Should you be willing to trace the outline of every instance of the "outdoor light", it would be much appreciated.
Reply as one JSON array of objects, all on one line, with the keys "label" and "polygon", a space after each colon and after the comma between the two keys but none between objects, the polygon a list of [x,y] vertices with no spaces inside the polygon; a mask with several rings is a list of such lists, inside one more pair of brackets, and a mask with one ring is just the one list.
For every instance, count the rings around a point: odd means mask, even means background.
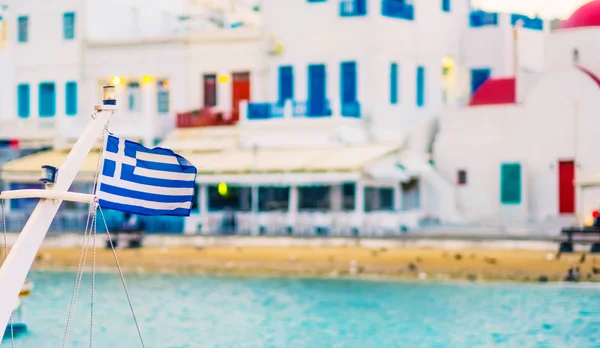
[{"label": "outdoor light", "polygon": [[228,83],[229,81],[229,76],[224,74],[225,75],[221,75],[218,77],[218,81],[223,84]]},{"label": "outdoor light", "polygon": [[103,87],[103,105],[116,105],[116,97],[115,86],[108,85]]},{"label": "outdoor light", "polygon": [[112,80],[112,84],[116,86],[117,84],[118,86],[121,82],[121,78],[117,76],[115,76]]},{"label": "outdoor light", "polygon": [[222,183],[219,183],[217,188],[218,192],[221,196],[227,196],[228,191],[228,187],[226,183],[224,182],[220,182]]},{"label": "outdoor light", "polygon": [[151,83],[153,79],[151,76],[146,75],[142,77],[142,82],[146,84],[149,83]]},{"label": "outdoor light", "polygon": [[42,168],[41,178],[39,180],[43,183],[47,185],[51,185],[55,183],[58,169],[55,167],[47,165],[43,165]]}]

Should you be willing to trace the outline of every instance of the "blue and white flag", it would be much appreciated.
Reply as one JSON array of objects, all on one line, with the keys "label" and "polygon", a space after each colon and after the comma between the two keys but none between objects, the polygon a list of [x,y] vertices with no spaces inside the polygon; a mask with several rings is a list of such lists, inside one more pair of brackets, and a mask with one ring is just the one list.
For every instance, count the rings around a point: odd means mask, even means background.
[{"label": "blue and white flag", "polygon": [[156,215],[189,216],[194,196],[194,189],[197,170],[189,161],[170,150],[162,148],[149,149],[137,143],[109,135],[106,140],[103,156],[103,164],[98,184],[97,196],[101,207],[140,215]]}]

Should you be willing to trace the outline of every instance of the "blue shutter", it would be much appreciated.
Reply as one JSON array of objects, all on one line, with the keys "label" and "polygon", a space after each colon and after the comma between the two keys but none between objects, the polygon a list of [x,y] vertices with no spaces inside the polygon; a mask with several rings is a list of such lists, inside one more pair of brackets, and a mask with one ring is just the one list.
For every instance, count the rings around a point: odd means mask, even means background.
[{"label": "blue shutter", "polygon": [[158,93],[157,97],[158,101],[158,112],[161,113],[168,113],[169,111],[169,94],[168,83],[167,79],[162,81],[158,81]]},{"label": "blue shutter", "polygon": [[489,69],[472,69],[471,72],[471,94],[473,94],[491,75],[491,69],[487,68]]},{"label": "blue shutter", "polygon": [[70,40],[75,38],[75,13],[71,12],[67,12],[69,13],[64,13],[63,18],[63,38],[66,40]]},{"label": "blue shutter", "polygon": [[418,107],[420,107],[424,106],[425,102],[425,68],[421,66],[420,65],[417,69],[417,74],[416,78],[417,90],[416,103]]},{"label": "blue shutter", "polygon": [[293,66],[280,66],[279,69],[279,104],[284,104],[285,100],[292,99],[293,101],[294,95],[294,83]]},{"label": "blue shutter", "polygon": [[21,84],[17,86],[18,104],[18,116],[22,118],[26,118],[30,116],[30,88],[29,84]]},{"label": "blue shutter", "polygon": [[66,85],[66,115],[71,116],[72,116],[76,115],[78,111],[77,108],[78,104],[77,99],[77,83],[75,82],[67,82]]},{"label": "blue shutter", "polygon": [[357,101],[357,69],[356,62],[342,62],[341,65],[341,75],[340,73],[341,81],[341,103],[346,104],[353,103]]},{"label": "blue shutter", "polygon": [[451,10],[451,0],[442,0],[442,10],[445,12],[450,12]]},{"label": "blue shutter", "polygon": [[501,166],[500,198],[502,204],[520,204],[522,199],[522,182],[521,163],[503,163]]},{"label": "blue shutter", "polygon": [[28,42],[28,17],[26,16],[22,16],[18,17],[18,42],[19,42],[23,43]]},{"label": "blue shutter", "polygon": [[391,63],[390,68],[390,103],[394,105],[398,103],[398,79],[399,75],[398,70],[398,64],[396,63]]},{"label": "blue shutter", "polygon": [[51,117],[55,116],[56,110],[56,101],[55,84],[50,82],[45,82],[39,84],[39,117]]}]

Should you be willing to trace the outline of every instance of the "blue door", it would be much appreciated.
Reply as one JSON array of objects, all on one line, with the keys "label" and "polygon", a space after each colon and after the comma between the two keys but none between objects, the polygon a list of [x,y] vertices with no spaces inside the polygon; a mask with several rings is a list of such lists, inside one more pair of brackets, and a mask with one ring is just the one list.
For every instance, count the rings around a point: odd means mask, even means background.
[{"label": "blue door", "polygon": [[279,69],[279,104],[283,105],[287,99],[293,99],[294,93],[294,89],[293,66],[280,66]]},{"label": "blue door", "polygon": [[341,99],[344,104],[354,103],[357,99],[356,69],[356,62],[343,62],[341,65]]},{"label": "blue door", "polygon": [[491,69],[473,69],[471,72],[471,93],[473,93],[490,77],[491,73]]},{"label": "blue door", "polygon": [[326,95],[326,66],[323,64],[317,64],[308,66],[308,89],[307,112],[307,116],[324,116],[328,114],[327,100]]}]

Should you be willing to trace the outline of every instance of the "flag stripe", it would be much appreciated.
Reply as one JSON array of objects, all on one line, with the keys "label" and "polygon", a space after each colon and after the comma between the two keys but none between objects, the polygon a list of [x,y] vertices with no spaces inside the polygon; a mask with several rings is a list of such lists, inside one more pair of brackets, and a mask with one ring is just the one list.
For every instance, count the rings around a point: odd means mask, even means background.
[{"label": "flag stripe", "polygon": [[135,182],[121,180],[111,177],[107,176],[103,176],[101,181],[112,186],[121,187],[132,190],[141,191],[154,194],[161,195],[169,195],[180,196],[189,195],[190,189],[193,193],[193,188],[189,187],[182,188],[178,188],[154,186],[146,185]]},{"label": "flag stripe", "polygon": [[129,164],[127,165],[135,166],[136,164],[136,159],[134,158],[124,156],[120,156],[116,153],[109,152],[105,152],[103,157],[106,159],[109,159],[114,161],[118,163],[120,162],[124,164]]},{"label": "flag stripe", "polygon": [[106,201],[110,201],[124,204],[131,205],[147,207],[151,209],[161,209],[170,210],[178,208],[184,208],[191,209],[191,201],[183,202],[174,202],[168,203],[145,200],[131,197],[125,197],[112,194],[100,191],[98,198]]},{"label": "flag stripe", "polygon": [[194,196],[194,189],[188,189],[187,195],[163,195],[138,191],[131,190],[126,188],[118,187],[102,183],[100,189],[102,191],[107,193],[124,197],[128,197],[138,199],[150,201],[155,201],[163,203],[179,203],[188,201],[193,200]]},{"label": "flag stripe", "polygon": [[174,188],[185,188],[194,187],[195,181],[177,180],[170,180],[159,178],[148,177],[140,175],[134,172],[135,167],[127,165],[123,165],[123,171],[122,169],[121,179],[129,181],[135,182],[146,185],[163,187]]},{"label": "flag stripe", "polygon": [[189,216],[189,209],[181,208],[176,208],[171,210],[165,209],[153,209],[140,206],[124,204],[117,203],[100,199],[99,203],[103,208],[129,212],[135,214],[141,215],[156,216],[160,215],[165,216]]},{"label": "flag stripe", "polygon": [[145,177],[151,178],[162,179],[172,181],[189,181],[195,179],[195,174],[182,173],[172,172],[150,169],[139,167],[136,166],[133,172],[135,175],[139,175]]},{"label": "flag stripe", "polygon": [[181,164],[178,158],[173,155],[169,156],[161,154],[157,154],[144,152],[140,152],[136,154],[136,157],[139,164],[139,161],[146,161],[151,162],[168,164],[175,165],[181,165]]},{"label": "flag stripe", "polygon": [[136,167],[167,172],[180,173],[188,173],[194,175],[196,168],[192,166],[178,164],[171,164],[163,163],[141,160],[138,158],[136,163]]}]

